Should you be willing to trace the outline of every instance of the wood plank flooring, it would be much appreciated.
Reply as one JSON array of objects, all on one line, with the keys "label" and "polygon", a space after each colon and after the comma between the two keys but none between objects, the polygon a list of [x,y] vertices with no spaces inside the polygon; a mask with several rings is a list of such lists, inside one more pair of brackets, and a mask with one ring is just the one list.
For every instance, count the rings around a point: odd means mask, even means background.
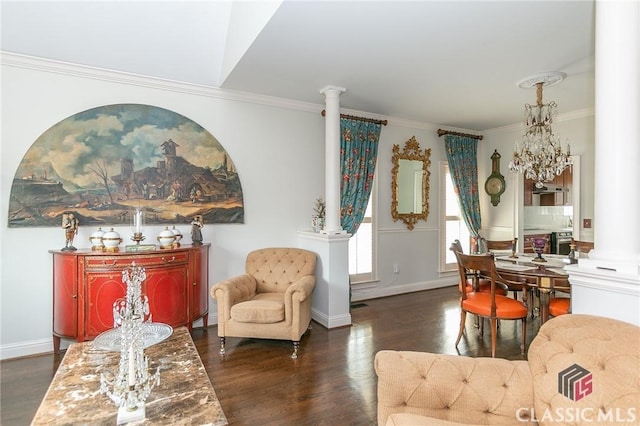
[{"label": "wood plank flooring", "polygon": [[[459,325],[459,304],[456,287],[449,287],[355,303],[352,309],[352,326],[329,330],[314,322],[310,331],[303,336],[298,360],[291,360],[292,344],[285,341],[233,338],[227,338],[227,355],[219,356],[219,342],[216,326],[194,330],[193,338],[230,425],[376,425],[377,379],[372,365],[376,351],[387,349],[457,354],[454,344]],[[30,424],[62,357],[46,354],[22,359],[6,360],[1,363],[0,390],[0,424],[8,426]],[[519,352],[520,328],[515,321],[502,321],[499,329],[497,357],[511,359],[523,359]],[[484,337],[480,337],[471,316],[467,321],[466,332],[459,345],[459,354],[471,356],[490,356],[490,336],[487,328]],[[532,340],[539,326],[538,318],[528,321],[527,344]]]}]

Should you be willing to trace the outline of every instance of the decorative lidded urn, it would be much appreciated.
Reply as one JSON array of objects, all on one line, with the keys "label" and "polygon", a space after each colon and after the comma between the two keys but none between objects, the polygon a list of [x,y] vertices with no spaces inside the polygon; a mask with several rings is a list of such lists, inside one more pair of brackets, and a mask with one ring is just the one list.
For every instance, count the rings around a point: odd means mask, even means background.
[{"label": "decorative lidded urn", "polygon": [[89,240],[92,245],[91,250],[94,251],[103,251],[105,247],[103,241],[103,237],[105,233],[106,232],[101,229],[99,226],[98,230],[95,231],[90,235]]},{"label": "decorative lidded urn", "polygon": [[176,239],[176,235],[166,227],[163,231],[161,231],[157,238],[161,249],[168,249],[173,248],[173,244]]},{"label": "decorative lidded urn", "polygon": [[171,230],[175,237],[175,239],[173,243],[173,247],[178,248],[176,247],[180,247],[180,241],[183,237],[183,235],[180,230],[176,229],[174,225],[173,228]]},{"label": "decorative lidded urn", "polygon": [[104,245],[104,250],[107,252],[119,252],[119,244],[123,241],[119,233],[112,228],[102,236],[102,240]]}]

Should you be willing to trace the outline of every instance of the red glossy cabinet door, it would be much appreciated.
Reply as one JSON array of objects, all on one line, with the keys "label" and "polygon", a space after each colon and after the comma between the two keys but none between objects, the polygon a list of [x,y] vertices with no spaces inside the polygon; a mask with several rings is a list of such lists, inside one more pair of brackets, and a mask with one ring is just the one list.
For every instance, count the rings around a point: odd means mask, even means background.
[{"label": "red glossy cabinet door", "polygon": [[153,322],[159,322],[169,324],[175,327],[189,324],[188,309],[188,266],[186,263],[182,265],[174,265],[169,267],[153,268],[146,268],[147,279],[143,291],[147,296],[149,300],[149,307]]},{"label": "red glossy cabinet door", "polygon": [[86,300],[86,305],[84,327],[84,333],[81,329],[81,340],[85,340],[94,338],[101,333],[109,329],[114,327],[113,308],[113,304],[115,300],[126,296],[126,287],[122,280],[122,275],[121,271],[113,271],[111,272],[93,272],[87,273],[85,280]]},{"label": "red glossy cabinet door", "polygon": [[75,337],[78,332],[78,291],[77,268],[78,256],[64,256],[54,254],[53,261],[53,278],[54,282],[53,301],[53,320],[54,350],[58,353],[60,340],[59,336],[68,336]]},{"label": "red glossy cabinet door", "polygon": [[193,258],[191,263],[193,267],[192,275],[193,279],[191,291],[192,291],[192,301],[191,305],[192,309],[190,321],[194,321],[203,318],[203,326],[206,327],[208,322],[208,305],[209,301],[208,280],[208,271],[209,261],[208,263],[209,250],[209,246],[201,246],[199,250],[192,251]]}]

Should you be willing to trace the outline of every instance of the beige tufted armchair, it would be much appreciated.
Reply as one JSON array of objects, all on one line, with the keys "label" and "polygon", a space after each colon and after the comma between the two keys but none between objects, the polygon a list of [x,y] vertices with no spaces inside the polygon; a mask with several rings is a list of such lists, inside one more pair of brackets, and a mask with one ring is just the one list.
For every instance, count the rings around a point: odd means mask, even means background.
[{"label": "beige tufted armchair", "polygon": [[311,298],[315,283],[316,253],[296,248],[267,248],[249,252],[246,261],[245,274],[219,282],[212,287],[211,296],[217,301],[218,317],[218,333],[221,345],[220,354],[224,355],[226,336],[254,338],[292,340],[294,348],[292,359],[297,358],[300,338],[309,327],[311,319]]},{"label": "beige tufted armchair", "polygon": [[375,358],[375,369],[378,376],[378,425],[444,425],[463,424],[486,425],[601,425],[640,424],[640,327],[611,319],[586,315],[569,314],[551,319],[542,326],[529,348],[528,360],[511,361],[494,358],[478,358],[415,352],[379,351]]}]

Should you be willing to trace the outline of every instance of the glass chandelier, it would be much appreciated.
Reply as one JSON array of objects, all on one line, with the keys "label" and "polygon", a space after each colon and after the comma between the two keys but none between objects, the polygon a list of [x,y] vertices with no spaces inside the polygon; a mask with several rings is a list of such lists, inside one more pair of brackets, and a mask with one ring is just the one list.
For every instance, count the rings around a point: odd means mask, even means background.
[{"label": "glass chandelier", "polygon": [[526,130],[521,139],[520,144],[515,143],[513,157],[508,166],[512,172],[522,173],[525,178],[534,180],[537,188],[543,187],[545,182],[553,180],[555,175],[561,175],[565,169],[573,163],[570,152],[570,147],[568,143],[566,153],[562,151],[561,143],[559,137],[553,133],[551,125],[557,114],[557,104],[553,101],[547,104],[543,104],[542,99],[543,86],[557,83],[563,80],[566,74],[557,72],[538,75],[525,80],[519,83],[520,87],[531,87],[535,84],[537,91],[537,101],[536,105],[525,104],[525,122]]}]

